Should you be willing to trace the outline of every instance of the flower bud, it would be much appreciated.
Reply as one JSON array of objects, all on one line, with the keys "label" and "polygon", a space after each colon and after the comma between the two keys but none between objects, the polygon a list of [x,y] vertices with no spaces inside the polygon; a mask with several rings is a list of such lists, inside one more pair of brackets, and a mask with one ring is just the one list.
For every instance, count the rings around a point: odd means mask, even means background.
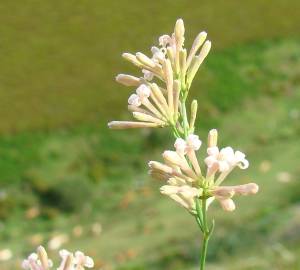
[{"label": "flower bud", "polygon": [[237,195],[252,195],[257,193],[259,189],[259,186],[257,184],[253,183],[250,183],[246,184],[237,186],[233,186],[232,188]]},{"label": "flower bud", "polygon": [[179,106],[180,90],[180,84],[179,80],[174,80],[173,92],[174,106],[174,114],[176,119],[178,118],[179,110]]},{"label": "flower bud", "polygon": [[112,121],[108,123],[108,127],[112,129],[123,129],[140,128],[157,127],[161,126],[156,123],[143,122],[127,121]]},{"label": "flower bud", "polygon": [[45,270],[49,269],[49,262],[47,253],[45,249],[43,248],[45,247],[39,246],[37,249],[37,253],[40,261],[43,268],[43,270]]},{"label": "flower bud", "polygon": [[165,121],[164,123],[163,121],[148,114],[143,113],[139,112],[133,112],[133,117],[140,121],[150,122],[153,123],[157,123],[155,124],[163,126],[165,125]]},{"label": "flower bud", "polygon": [[[213,129],[209,131],[208,138],[208,148],[214,149],[215,151],[215,148],[211,148],[211,147],[215,147],[217,146],[218,134],[218,133],[216,129]],[[213,154],[215,153],[210,153]]]},{"label": "flower bud", "polygon": [[163,62],[163,71],[165,76],[167,87],[168,104],[169,106],[170,111],[172,112],[174,111],[173,106],[173,72],[170,61],[171,60],[167,59]]},{"label": "flower bud", "polygon": [[184,23],[182,19],[178,19],[176,22],[174,31],[175,35],[177,49],[178,47],[179,49],[183,46],[184,40],[184,34],[185,32]]},{"label": "flower bud", "polygon": [[123,53],[122,56],[123,58],[132,63],[136,66],[140,68],[144,67],[143,66],[141,62],[137,59],[135,55],[128,53]]},{"label": "flower bud", "polygon": [[129,75],[125,74],[118,74],[116,78],[116,80],[117,82],[126,86],[139,86],[141,82],[140,83],[140,79],[134,76]]},{"label": "flower bud", "polygon": [[146,66],[147,66],[151,68],[155,68],[156,66],[154,62],[149,57],[144,54],[140,52],[138,52],[137,54],[136,52],[136,57],[138,61],[139,61]]},{"label": "flower bud", "polygon": [[159,171],[163,173],[172,174],[173,170],[172,168],[166,165],[159,162],[154,161],[150,161],[148,164],[149,167],[155,171]]},{"label": "flower bud", "polygon": [[196,54],[196,53],[200,47],[201,47],[205,40],[207,36],[207,33],[203,31],[204,32],[199,33],[195,39],[192,45],[187,61],[187,66],[188,68],[191,63],[191,61]]},{"label": "flower bud", "polygon": [[179,61],[181,76],[184,80],[185,77],[186,71],[186,61],[187,53],[186,49],[181,49],[179,52]]},{"label": "flower bud", "polygon": [[193,100],[191,104],[191,109],[190,124],[190,128],[192,129],[192,133],[194,131],[195,119],[196,121],[197,113],[198,105],[197,100]]},{"label": "flower bud", "polygon": [[225,211],[230,211],[228,212],[234,211],[236,207],[235,208],[235,204],[232,199],[225,199],[223,200],[218,200],[220,204]]},{"label": "flower bud", "polygon": [[188,71],[187,78],[187,83],[190,87],[192,80],[193,82],[194,77],[200,66],[208,54],[210,50],[211,46],[211,42],[210,41],[206,41],[203,46],[198,56],[194,56],[192,60]]}]

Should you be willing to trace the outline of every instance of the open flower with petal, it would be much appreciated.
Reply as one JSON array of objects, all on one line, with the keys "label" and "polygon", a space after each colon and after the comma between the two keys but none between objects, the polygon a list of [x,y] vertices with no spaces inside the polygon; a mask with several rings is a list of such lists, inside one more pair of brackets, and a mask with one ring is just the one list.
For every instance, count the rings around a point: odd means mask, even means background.
[{"label": "open flower with petal", "polygon": [[235,205],[232,199],[233,195],[252,195],[257,193],[259,189],[258,185],[254,183],[244,184],[246,185],[228,186],[220,186],[220,185],[234,168],[238,166],[239,168],[244,169],[248,168],[249,164],[245,154],[239,151],[235,151],[230,147],[225,147],[220,150],[217,146],[217,142],[218,136],[217,130],[214,129],[209,132],[207,153],[208,155],[205,159],[205,164],[207,165],[207,169],[206,180],[208,184],[209,188],[208,193],[219,202],[223,209],[227,211],[231,211],[235,210]]},{"label": "open flower with petal", "polygon": [[199,184],[199,180],[202,178],[200,166],[195,153],[201,147],[201,142],[197,135],[190,134],[186,140],[179,138],[176,140],[174,144],[176,151],[168,150],[163,152],[164,163],[153,161],[149,161],[150,173],[153,177],[166,180],[168,184],[161,187],[161,193],[168,196],[174,200],[192,213],[196,212],[195,198],[200,196],[202,193],[202,188]]},{"label": "open flower with petal", "polygon": [[236,165],[244,169],[249,165],[244,154],[239,151],[235,151],[230,147],[219,150],[217,146],[217,137],[218,135],[216,130],[209,131],[208,142],[208,157],[204,160],[207,167],[206,177],[202,175],[201,169],[195,152],[200,149],[202,143],[198,136],[193,134],[188,135],[186,139],[178,138],[174,144],[176,151],[168,150],[163,152],[164,163],[153,161],[149,161],[150,174],[156,178],[166,180],[168,183],[161,188],[161,193],[167,195],[187,209],[192,213],[195,213],[195,198],[199,199],[203,196],[208,199],[207,207],[215,198],[219,202],[223,209],[227,211],[232,211],[236,208],[232,199],[234,195],[251,195],[258,192],[258,187],[255,183],[251,183],[243,185],[231,186],[220,186],[220,185]]}]

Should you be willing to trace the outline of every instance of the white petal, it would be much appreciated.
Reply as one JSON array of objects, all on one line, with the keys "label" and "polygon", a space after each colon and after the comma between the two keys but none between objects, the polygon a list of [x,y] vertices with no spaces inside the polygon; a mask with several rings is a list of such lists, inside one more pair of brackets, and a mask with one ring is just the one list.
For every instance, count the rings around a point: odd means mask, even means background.
[{"label": "white petal", "polygon": [[215,147],[211,147],[207,148],[207,154],[210,156],[217,156],[219,153],[219,149],[216,145]]},{"label": "white petal", "polygon": [[199,150],[200,147],[202,143],[200,139],[199,141],[199,136],[193,134],[189,134],[191,135],[188,135],[186,142],[187,141],[188,148],[189,147],[194,150],[196,151]]},{"label": "white petal", "polygon": [[181,138],[177,138],[179,139],[176,139],[174,146],[176,150],[179,154],[186,154],[186,150],[187,144],[185,140]]},{"label": "white petal", "polygon": [[249,161],[245,159],[241,160],[239,164],[238,163],[239,168],[243,169],[247,169],[249,166]]},{"label": "white petal", "polygon": [[60,257],[64,259],[65,258],[71,253],[67,250],[65,249],[63,249],[59,251],[59,253]]},{"label": "white petal", "polygon": [[154,75],[151,71],[144,69],[142,69],[142,71],[144,75],[144,79],[146,79],[148,81],[152,81],[154,77]]},{"label": "white petal", "polygon": [[128,99],[128,104],[131,105],[139,107],[141,105],[141,101],[138,95],[136,94],[132,94]]},{"label": "white petal", "polygon": [[219,163],[218,162],[215,157],[211,156],[207,156],[209,157],[206,157],[204,161],[206,162],[204,163],[208,166],[206,167],[210,167],[208,168],[212,167],[215,163]]},{"label": "white petal", "polygon": [[150,96],[151,92],[150,88],[146,85],[145,84],[141,84],[136,90],[136,92],[140,99],[147,98]]},{"label": "white petal", "polygon": [[246,155],[240,151],[236,151],[235,154],[235,158],[237,161],[241,161],[245,159]]},{"label": "white petal", "polygon": [[90,268],[94,267],[94,262],[92,258],[88,256],[85,257],[85,262],[84,266]]},{"label": "white petal", "polygon": [[229,170],[230,168],[230,167],[227,161],[219,161],[218,164],[219,164],[219,168],[220,172],[224,172]]}]

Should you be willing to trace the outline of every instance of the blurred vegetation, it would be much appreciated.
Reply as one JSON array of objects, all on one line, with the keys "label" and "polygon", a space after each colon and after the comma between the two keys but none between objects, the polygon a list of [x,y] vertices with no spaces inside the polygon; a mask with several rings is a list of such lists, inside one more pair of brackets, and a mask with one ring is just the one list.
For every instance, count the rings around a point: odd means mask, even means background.
[{"label": "blurred vegetation", "polygon": [[[127,119],[126,100],[131,89],[125,89],[112,81],[117,72],[136,71],[121,60],[120,55],[123,51],[147,50],[159,34],[170,32],[177,17],[182,16],[186,21],[188,46],[198,30],[207,29],[215,47],[199,72],[192,90],[200,105],[200,113],[197,122],[201,139],[206,138],[208,128],[219,128],[221,145],[229,145],[247,152],[251,167],[247,172],[235,172],[231,178],[232,183],[252,181],[260,183],[261,191],[256,197],[238,199],[238,209],[233,213],[223,213],[216,204],[212,209],[217,221],[216,230],[209,251],[209,269],[257,269],[300,269],[300,184],[299,180],[300,132],[300,75],[299,4],[295,1],[253,1],[242,4],[238,1],[202,1],[177,1],[171,5],[169,1],[144,1],[142,6],[135,0],[129,6],[126,1],[112,2],[49,1],[39,2],[31,0],[25,4],[19,1],[0,3],[0,15],[5,24],[0,24],[1,40],[0,93],[0,220],[0,249],[10,248],[15,259],[0,264],[2,270],[18,269],[19,260],[39,244],[51,245],[51,240],[56,239],[66,248],[75,249],[79,247],[95,257],[97,268],[126,270],[157,269],[197,269],[199,242],[200,237],[196,224],[185,212],[167,198],[161,196],[157,190],[161,184],[148,178],[146,165],[149,159],[159,159],[164,145],[172,146],[172,139],[165,130],[148,130],[113,132],[106,129],[106,120],[118,117]],[[155,23],[152,16],[142,16],[156,12]]]}]

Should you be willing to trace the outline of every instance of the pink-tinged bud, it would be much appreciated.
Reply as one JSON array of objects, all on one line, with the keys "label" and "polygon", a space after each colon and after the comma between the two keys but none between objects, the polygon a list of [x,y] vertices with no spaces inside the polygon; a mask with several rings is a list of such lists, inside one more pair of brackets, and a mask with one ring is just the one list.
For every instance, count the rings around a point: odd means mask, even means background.
[{"label": "pink-tinged bud", "polygon": [[176,152],[172,151],[164,151],[163,156],[164,159],[172,164],[173,164],[180,167],[184,167],[185,165],[185,163],[183,163],[183,160]]},{"label": "pink-tinged bud", "polygon": [[197,37],[195,39],[191,48],[187,61],[187,66],[188,68],[191,62],[191,61],[196,54],[199,48],[201,47],[205,40],[207,36],[207,33],[203,31],[204,32],[199,33]]},{"label": "pink-tinged bud", "polygon": [[153,60],[152,60],[147,56],[144,54],[140,52],[138,52],[137,54],[136,52],[136,57],[138,61],[139,61],[146,66],[150,68],[155,68],[156,66],[156,65]]},{"label": "pink-tinged bud", "polygon": [[234,196],[235,192],[233,188],[225,187],[224,187],[220,186],[222,187],[217,187],[210,193],[214,196],[220,199],[225,199],[232,198]]},{"label": "pink-tinged bud", "polygon": [[43,270],[46,270],[50,268],[51,264],[51,262],[49,262],[48,256],[46,250],[45,251],[44,247],[40,246],[37,249],[37,253],[40,261],[41,263],[42,268],[43,266]]},{"label": "pink-tinged bud", "polygon": [[147,122],[156,123],[157,125],[164,126],[165,124],[166,123],[161,120],[148,114],[143,113],[139,112],[133,112],[133,117],[137,119],[138,120]]},{"label": "pink-tinged bud", "polygon": [[178,19],[176,22],[174,31],[175,35],[175,37],[177,48],[181,48],[184,42],[184,34],[185,32],[184,23],[182,19]]},{"label": "pink-tinged bud", "polygon": [[236,207],[235,208],[235,204],[232,199],[225,199],[223,200],[218,200],[220,204],[225,211],[230,211],[228,212],[234,211]]},{"label": "pink-tinged bud", "polygon": [[168,59],[166,59],[163,63],[163,71],[165,76],[167,88],[168,105],[170,110],[173,114],[174,109],[173,96],[173,72],[170,60]]},{"label": "pink-tinged bud", "polygon": [[161,126],[155,123],[144,122],[126,121],[113,121],[108,123],[108,127],[112,129],[123,129],[140,128],[147,128],[154,127],[152,128],[159,127]]},{"label": "pink-tinged bud", "polygon": [[190,127],[192,130],[193,132],[194,128],[197,115],[198,105],[197,100],[193,100],[191,104],[191,110],[190,123]]},{"label": "pink-tinged bud", "polygon": [[178,117],[179,113],[179,106],[180,100],[179,102],[180,96],[180,84],[179,80],[174,80],[173,91],[174,108],[175,122]]},{"label": "pink-tinged bud", "polygon": [[237,195],[251,195],[256,194],[259,190],[259,186],[257,184],[253,183],[249,183],[244,185],[233,186],[232,188]]},{"label": "pink-tinged bud", "polygon": [[122,56],[123,58],[132,63],[136,66],[140,68],[144,67],[143,66],[143,64],[139,61],[135,55],[128,53],[123,53]]},{"label": "pink-tinged bud", "polygon": [[168,174],[172,174],[173,173],[173,169],[170,167],[166,165],[156,161],[150,161],[148,164],[148,166],[152,169],[156,171],[160,171],[160,172]]},{"label": "pink-tinged bud", "polygon": [[140,79],[134,76],[129,75],[125,74],[119,74],[116,76],[116,80],[117,82],[126,86],[139,86],[141,82],[140,83]]}]

